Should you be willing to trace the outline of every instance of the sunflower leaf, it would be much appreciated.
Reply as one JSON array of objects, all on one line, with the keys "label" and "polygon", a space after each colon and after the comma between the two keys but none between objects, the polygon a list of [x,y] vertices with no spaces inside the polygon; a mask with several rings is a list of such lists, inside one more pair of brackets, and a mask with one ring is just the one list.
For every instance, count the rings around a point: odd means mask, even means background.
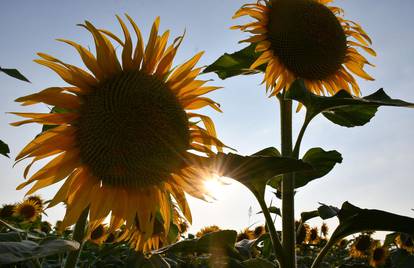
[{"label": "sunflower leaf", "polygon": [[213,72],[217,74],[223,80],[227,78],[239,75],[245,75],[254,74],[265,70],[264,65],[260,66],[255,70],[249,68],[256,60],[261,54],[254,51],[256,46],[257,45],[253,44],[239,51],[235,52],[231,54],[225,53],[214,62],[205,69],[204,69],[203,73]]},{"label": "sunflower leaf", "polygon": [[397,249],[391,253],[390,258],[393,265],[392,267],[406,268],[410,268],[414,267],[414,256],[406,251],[401,249]]},{"label": "sunflower leaf", "polygon": [[312,166],[302,161],[291,158],[276,156],[279,152],[274,148],[268,148],[249,156],[243,156],[231,153],[226,154],[222,153],[217,154],[216,157],[209,159],[211,166],[222,176],[230,177],[240,182],[250,189],[253,193],[262,195],[268,181],[275,176],[287,173],[304,171],[312,169]]},{"label": "sunflower leaf", "polygon": [[5,155],[3,156],[9,157],[10,150],[7,144],[5,143],[1,140],[0,141],[0,154]]},{"label": "sunflower leaf", "polygon": [[337,216],[340,222],[339,226],[335,230],[332,235],[331,239],[337,240],[352,234],[364,231],[393,231],[414,234],[414,218],[399,215],[379,210],[371,209],[362,209],[353,205],[348,202],[344,202]]},{"label": "sunflower leaf", "polygon": [[226,252],[230,255],[237,256],[238,254],[235,248],[235,244],[236,240],[237,232],[232,230],[224,230],[215,232],[208,233],[197,239],[191,239],[180,241],[176,243],[152,252],[156,254],[167,253],[199,253]]},{"label": "sunflower leaf", "polygon": [[15,78],[23,81],[31,83],[30,82],[30,81],[16,69],[11,69],[1,68],[0,66],[0,71],[3,72],[8,75]]},{"label": "sunflower leaf", "polygon": [[52,255],[65,252],[79,249],[79,242],[57,239],[55,240],[48,241],[40,245],[32,241],[28,240],[24,240],[20,242],[0,242],[0,264],[10,264],[14,263],[33,259],[37,258],[41,258]]},{"label": "sunflower leaf", "polygon": [[347,127],[352,127],[365,125],[367,123],[372,119],[380,106],[388,106],[414,108],[414,104],[398,99],[392,99],[381,89],[370,95],[362,98],[353,97],[351,94],[344,90],[339,91],[334,95],[329,97],[316,95],[311,92],[306,88],[303,80],[297,79],[291,86],[285,97],[289,99],[295,100],[303,104],[307,109],[307,117],[311,119],[321,112],[327,119],[336,124]]},{"label": "sunflower leaf", "polygon": [[[306,152],[302,159],[303,162],[307,163],[314,168],[311,170],[302,171],[295,173],[295,188],[299,188],[304,186],[308,183],[314,180],[322,177],[329,173],[337,163],[342,163],[342,157],[340,153],[334,150],[330,151],[326,151],[321,148],[312,148]],[[280,189],[282,178],[282,176],[276,176],[269,181],[269,185],[276,189]]]}]

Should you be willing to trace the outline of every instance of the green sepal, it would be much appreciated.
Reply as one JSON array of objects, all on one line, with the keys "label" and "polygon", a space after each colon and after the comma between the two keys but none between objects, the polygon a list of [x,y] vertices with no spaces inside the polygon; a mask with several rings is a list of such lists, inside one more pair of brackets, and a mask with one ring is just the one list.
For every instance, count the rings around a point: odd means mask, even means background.
[{"label": "green sepal", "polygon": [[254,74],[265,70],[264,65],[260,66],[254,70],[249,67],[254,63],[261,53],[255,52],[256,44],[252,44],[247,47],[239,51],[235,52],[231,54],[225,53],[220,57],[213,63],[204,69],[203,73],[208,73],[213,72],[217,74],[223,80],[227,78],[239,75],[245,75]]},{"label": "green sepal", "polygon": [[9,146],[1,140],[0,141],[0,154],[5,156],[8,157],[10,156],[8,155],[10,152]]},{"label": "green sepal", "polygon": [[14,78],[18,79],[22,81],[29,82],[30,84],[30,81],[16,69],[12,69],[2,68],[0,66],[0,71],[3,72],[8,75]]}]

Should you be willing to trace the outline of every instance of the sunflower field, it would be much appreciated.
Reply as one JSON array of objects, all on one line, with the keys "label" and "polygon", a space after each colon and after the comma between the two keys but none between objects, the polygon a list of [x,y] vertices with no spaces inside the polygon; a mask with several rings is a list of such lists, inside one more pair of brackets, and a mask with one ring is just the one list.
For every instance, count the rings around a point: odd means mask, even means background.
[{"label": "sunflower field", "polygon": [[[3,19],[5,42],[11,53],[4,53],[5,64],[18,67],[0,68],[1,78],[17,88],[31,85],[22,92],[5,93],[5,123],[0,142],[1,163],[4,176],[18,176],[4,182],[0,210],[0,267],[48,267],[239,268],[378,267],[405,268],[414,267],[414,227],[412,185],[412,110],[414,103],[394,97],[394,91],[381,88],[371,91],[365,90],[378,76],[381,82],[405,89],[412,85],[412,49],[406,50],[413,34],[402,37],[403,42],[390,43],[386,35],[401,30],[391,26],[371,27],[382,45],[376,50],[373,37],[358,20],[349,19],[345,8],[336,6],[333,0],[265,0],[222,3],[217,0],[194,7],[186,0],[180,3],[150,1],[117,3],[94,1],[54,2],[24,5],[19,2],[6,4]],[[373,121],[382,106],[388,111],[405,110],[400,114],[387,117],[383,125],[361,141],[356,136],[365,134],[354,130]],[[412,3],[384,7],[354,2],[353,12],[409,12]],[[217,193],[233,182],[242,187],[246,198],[234,189],[225,191],[227,213],[211,210],[207,207],[218,200]],[[337,172],[337,167],[347,158],[337,150],[322,150],[326,143],[354,153],[354,165]],[[33,66],[24,63],[25,52],[43,48],[51,52],[38,52]],[[255,96],[266,101],[256,102],[247,91],[228,91],[232,87],[247,87],[256,86]],[[67,22],[82,16],[93,17],[77,25],[77,31],[67,30]],[[45,42],[42,37],[50,33],[61,35],[55,41],[60,47]],[[394,56],[378,62],[377,51],[393,51]],[[201,30],[202,43],[191,38],[192,27]],[[393,20],[380,22],[390,24],[410,21],[410,15]],[[250,201],[247,223],[238,216]],[[276,107],[278,119],[271,117],[265,107]],[[155,13],[164,15],[171,26],[166,31],[160,17]],[[229,51],[222,49],[228,39],[235,43]],[[27,20],[18,20],[11,12],[26,14]],[[232,120],[226,120],[226,105],[231,106]],[[22,46],[12,39],[26,38]],[[221,23],[228,30],[215,32]],[[309,189],[311,194],[305,198],[301,195]],[[358,202],[375,206],[356,206]],[[269,139],[275,129],[279,134]],[[329,185],[326,178],[335,181]]]}]

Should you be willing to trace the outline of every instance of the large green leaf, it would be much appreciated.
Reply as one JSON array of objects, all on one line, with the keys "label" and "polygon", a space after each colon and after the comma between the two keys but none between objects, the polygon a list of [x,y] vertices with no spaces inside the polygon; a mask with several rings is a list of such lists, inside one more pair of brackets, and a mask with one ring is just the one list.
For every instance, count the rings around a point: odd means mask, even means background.
[{"label": "large green leaf", "polygon": [[[311,165],[313,169],[305,171],[295,172],[295,188],[299,188],[304,186],[311,181],[322,177],[329,173],[332,170],[336,163],[342,163],[342,157],[340,153],[334,150],[330,151],[326,151],[320,148],[312,148],[306,152],[302,159],[302,161]],[[280,189],[283,176],[277,176],[270,181],[269,185],[276,189]]]},{"label": "large green leaf", "polygon": [[29,260],[37,258],[41,258],[52,255],[65,252],[79,249],[79,243],[75,241],[72,241],[56,239],[57,240],[51,240],[41,244],[38,244],[32,241],[28,240],[24,240],[20,242],[0,242],[0,264],[9,264]]},{"label": "large green leaf", "polygon": [[380,106],[389,106],[414,108],[414,104],[401,100],[391,98],[381,89],[370,95],[362,98],[353,97],[351,94],[344,90],[339,91],[334,95],[329,97],[316,95],[306,89],[303,80],[296,80],[291,86],[285,97],[302,103],[307,109],[307,117],[310,119],[321,113],[328,119],[334,123],[342,126],[349,127],[362,126],[369,122]]},{"label": "large green leaf", "polygon": [[339,220],[339,224],[332,234],[330,239],[321,252],[317,257],[312,265],[312,268],[318,267],[321,261],[331,247],[339,240],[349,235],[366,231],[391,231],[410,234],[414,234],[414,218],[412,218],[383,211],[374,209],[362,209],[353,205],[348,202],[344,202],[337,216]]},{"label": "large green leaf", "polygon": [[339,226],[337,227],[332,235],[331,239],[340,239],[352,234],[364,231],[393,231],[414,234],[414,218],[399,215],[379,210],[371,209],[361,209],[347,202],[345,202],[342,206],[337,216],[340,222]]},{"label": "large green leaf", "polygon": [[3,72],[8,75],[15,78],[23,81],[31,83],[30,82],[30,81],[16,69],[12,69],[2,68],[0,66],[0,71]]},{"label": "large green leaf", "polygon": [[242,75],[253,74],[257,73],[260,71],[264,71],[263,65],[258,67],[258,70],[253,70],[249,68],[256,60],[260,55],[260,53],[255,52],[255,45],[253,44],[241,50],[231,54],[226,53],[217,59],[214,63],[210,65],[205,69],[204,69],[203,73],[215,72],[221,79],[225,79],[234,76],[244,74]]},{"label": "large green leaf", "polygon": [[5,143],[1,140],[0,141],[0,154],[5,155],[3,156],[9,157],[10,150],[7,144]]},{"label": "large green leaf", "polygon": [[291,158],[277,156],[279,152],[274,148],[267,148],[250,156],[243,156],[231,153],[226,154],[222,153],[217,154],[215,158],[209,158],[210,164],[220,175],[232,178],[239,181],[256,194],[263,195],[267,182],[272,178],[278,175],[294,172],[298,172],[306,170],[311,170],[312,166],[302,161]]}]

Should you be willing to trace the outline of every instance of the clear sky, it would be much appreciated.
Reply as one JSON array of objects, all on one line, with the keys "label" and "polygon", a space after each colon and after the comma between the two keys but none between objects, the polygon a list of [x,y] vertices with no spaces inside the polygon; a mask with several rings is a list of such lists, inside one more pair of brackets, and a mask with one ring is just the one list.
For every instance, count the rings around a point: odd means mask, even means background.
[{"label": "clear sky", "polygon": [[[231,19],[234,12],[247,1],[225,0],[187,0],[81,1],[23,1],[1,1],[0,16],[0,66],[7,68],[17,68],[31,80],[31,85],[0,74],[0,139],[9,143],[12,159],[40,130],[40,126],[30,125],[17,128],[7,125],[17,118],[5,112],[34,110],[47,111],[48,107],[40,105],[26,109],[12,101],[18,97],[52,86],[65,86],[64,82],[53,72],[33,62],[36,52],[45,52],[75,65],[82,65],[77,53],[70,47],[54,40],[58,38],[69,39],[93,48],[93,41],[87,31],[75,25],[87,19],[100,28],[108,29],[121,36],[122,32],[114,15],[127,12],[138,24],[146,38],[156,15],[161,17],[161,30],[171,29],[172,36],[177,36],[186,29],[186,37],[177,55],[175,63],[180,64],[202,49],[206,52],[199,65],[208,65],[225,52],[233,52],[243,47],[236,42],[248,36],[238,31],[229,30],[230,26],[240,22]],[[414,155],[414,111],[409,109],[381,108],[375,117],[367,126],[349,129],[334,125],[321,116],[311,123],[303,141],[302,154],[309,148],[320,147],[326,150],[335,149],[342,153],[344,161],[327,176],[299,190],[296,196],[296,206],[297,216],[302,211],[316,209],[319,202],[339,206],[347,200],[361,207],[378,208],[414,217],[414,195]],[[370,59],[377,67],[367,69],[376,79],[373,83],[359,80],[363,95],[367,95],[382,87],[390,96],[414,102],[414,15],[414,2],[410,0],[387,1],[383,0],[338,0],[333,3],[345,9],[345,17],[360,23],[371,37],[378,56]],[[209,96],[222,104],[223,114],[205,110],[215,122],[220,139],[243,154],[251,154],[263,148],[271,146],[280,147],[278,104],[275,98],[267,98],[264,87],[260,84],[263,75],[237,77],[222,81],[216,75],[204,75],[204,79],[214,79],[210,84],[225,87]],[[253,216],[249,223],[248,210],[251,205],[254,213],[259,211],[258,205],[246,188],[234,181],[231,185],[222,187],[217,193],[217,201],[209,203],[189,198],[194,220],[192,230],[197,230],[204,225],[216,224],[224,228],[241,229],[251,223],[264,222],[260,215]],[[15,187],[23,181],[22,175],[25,164],[19,164],[12,169],[13,160],[0,156],[0,204],[20,201],[25,191],[16,191]],[[63,216],[63,206],[46,211],[53,222]],[[50,187],[39,192],[47,199],[52,197],[58,187]],[[303,118],[303,111],[295,115],[295,132]],[[278,200],[273,200],[273,205],[280,205]]]}]

